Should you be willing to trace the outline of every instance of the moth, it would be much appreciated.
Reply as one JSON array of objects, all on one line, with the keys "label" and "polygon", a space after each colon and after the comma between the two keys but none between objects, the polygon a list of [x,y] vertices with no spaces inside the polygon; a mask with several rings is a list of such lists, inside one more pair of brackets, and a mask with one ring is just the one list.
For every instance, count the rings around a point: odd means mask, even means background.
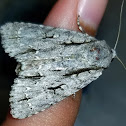
[{"label": "moth", "polygon": [[18,64],[16,69],[16,73],[18,77],[14,80],[14,84],[10,93],[10,100],[9,98],[11,109],[11,113],[15,119],[16,118],[22,119],[30,116],[44,110],[52,105],[53,105],[67,97],[75,93],[79,90],[83,88],[95,80],[101,75],[103,70],[109,66],[112,60],[115,56],[115,51],[108,46],[104,40],[100,41],[93,37],[92,37],[85,33],[85,34],[74,31],[70,31],[65,29],[55,28],[47,26],[28,23],[20,23],[16,22],[14,23],[8,23],[1,27],[2,43],[6,53],[9,53],[9,57],[13,57],[17,60]]},{"label": "moth", "polygon": [[104,40],[98,40],[95,38],[90,36],[86,33],[84,34],[79,32],[67,30],[67,29],[56,28],[48,26],[41,25],[29,23],[22,23],[15,22],[13,23],[8,23],[2,26],[0,30],[2,41],[3,48],[4,48],[6,53],[8,53],[10,57],[14,57],[18,63],[16,70],[17,77],[14,81],[10,95],[10,100],[11,113],[14,118],[22,119],[30,116],[46,109],[62,100],[71,95],[76,93],[79,90],[83,88],[99,77],[102,73],[104,69],[108,68],[111,62],[116,56],[115,49],[111,49]]}]

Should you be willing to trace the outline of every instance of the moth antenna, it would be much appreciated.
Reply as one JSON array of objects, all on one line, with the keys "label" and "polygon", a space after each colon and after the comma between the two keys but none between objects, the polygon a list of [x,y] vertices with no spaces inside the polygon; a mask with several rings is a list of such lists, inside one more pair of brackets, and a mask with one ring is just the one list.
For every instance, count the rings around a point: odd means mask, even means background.
[{"label": "moth antenna", "polygon": [[126,70],[126,66],[125,65],[120,58],[116,55],[117,60],[121,63],[125,70]]},{"label": "moth antenna", "polygon": [[[122,15],[123,7],[125,0],[122,0],[121,8],[120,12],[120,16],[119,27],[118,33],[116,41],[114,48],[115,51],[119,40],[121,28],[122,20]],[[125,70],[126,70],[126,66],[125,65],[120,58],[116,55],[115,56],[120,63],[121,63]]]},{"label": "moth antenna", "polygon": [[122,21],[122,14],[124,2],[126,0],[122,0],[121,8],[120,13],[119,28],[118,33],[116,41],[114,48],[115,51],[116,48],[119,40],[121,27]]},{"label": "moth antenna", "polygon": [[[120,12],[120,16],[119,27],[118,33],[116,41],[114,48],[115,51],[119,40],[121,28],[122,22],[122,15],[123,7],[125,0],[122,0],[121,8]],[[126,66],[125,65],[120,58],[116,55],[115,54],[115,58],[117,58],[117,60],[121,63],[125,70],[126,70]]]}]

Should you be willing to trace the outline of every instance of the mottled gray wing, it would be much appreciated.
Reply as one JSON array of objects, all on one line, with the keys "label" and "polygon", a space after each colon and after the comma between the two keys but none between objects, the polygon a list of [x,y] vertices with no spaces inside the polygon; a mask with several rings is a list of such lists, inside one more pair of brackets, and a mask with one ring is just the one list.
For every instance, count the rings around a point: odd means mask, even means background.
[{"label": "mottled gray wing", "polygon": [[34,24],[28,23],[20,23],[17,22],[13,23],[8,23],[1,27],[1,32],[3,40],[3,46],[6,50],[5,51],[12,57],[22,54],[30,52],[35,52],[39,50],[46,51],[50,51],[54,49],[59,45],[64,44],[81,43],[93,41],[97,40],[95,38],[90,36],[87,34],[83,34],[75,31],[71,31],[64,29],[60,29],[60,30],[57,28],[47,26]]},{"label": "mottled gray wing", "polygon": [[113,57],[112,52],[108,45],[107,45],[105,41],[99,41],[89,35],[80,33],[75,31],[71,31],[64,29],[55,28],[47,26],[40,25],[28,23],[19,23],[9,23],[1,27],[0,31],[2,36],[2,43],[6,53],[9,53],[10,56],[15,58],[19,64],[16,69],[16,72],[18,76],[14,81],[10,95],[11,113],[14,118],[22,119],[30,116],[44,110],[54,104],[75,93],[79,90],[98,78],[102,74],[102,70],[107,67],[108,67]]}]

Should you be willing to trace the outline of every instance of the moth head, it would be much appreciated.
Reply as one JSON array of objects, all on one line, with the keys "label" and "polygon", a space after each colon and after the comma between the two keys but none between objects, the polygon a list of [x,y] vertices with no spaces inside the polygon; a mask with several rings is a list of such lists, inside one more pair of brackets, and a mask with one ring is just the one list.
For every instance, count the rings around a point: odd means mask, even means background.
[{"label": "moth head", "polygon": [[109,67],[109,66],[112,61],[112,60],[116,55],[116,54],[115,50],[111,49],[104,40],[100,41],[97,41],[93,43],[91,43],[87,46],[85,47],[89,49],[84,49],[88,51],[87,52],[86,54],[88,55],[83,54],[85,59],[85,62],[88,62],[89,66],[94,67],[105,68]]}]

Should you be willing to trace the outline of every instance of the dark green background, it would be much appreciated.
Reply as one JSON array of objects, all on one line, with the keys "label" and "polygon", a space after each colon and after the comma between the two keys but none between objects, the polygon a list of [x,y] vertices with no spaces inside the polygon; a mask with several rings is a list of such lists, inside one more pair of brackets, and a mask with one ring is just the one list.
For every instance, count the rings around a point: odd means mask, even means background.
[{"label": "dark green background", "polygon": [[[109,68],[103,72],[103,75],[99,79],[95,81],[85,88],[83,90],[83,95],[79,114],[75,124],[75,126],[125,126],[126,124],[126,72],[120,63],[115,59],[111,64]],[[1,25],[7,22],[21,21],[28,22],[32,22],[41,24],[56,0],[0,0],[0,25]],[[12,85],[15,77],[15,73],[14,70],[16,66],[16,63],[14,59],[8,57],[5,53],[0,44],[0,123],[4,118],[7,111],[9,103],[8,102],[10,86]],[[116,40],[118,29],[119,21],[119,17],[121,2],[123,0],[109,0],[109,5],[108,3],[107,9],[98,31],[97,38],[106,40],[109,45],[113,48]],[[124,6],[122,18],[122,26],[120,38],[119,43],[117,47],[117,54],[126,65],[126,7],[126,2]]]}]

